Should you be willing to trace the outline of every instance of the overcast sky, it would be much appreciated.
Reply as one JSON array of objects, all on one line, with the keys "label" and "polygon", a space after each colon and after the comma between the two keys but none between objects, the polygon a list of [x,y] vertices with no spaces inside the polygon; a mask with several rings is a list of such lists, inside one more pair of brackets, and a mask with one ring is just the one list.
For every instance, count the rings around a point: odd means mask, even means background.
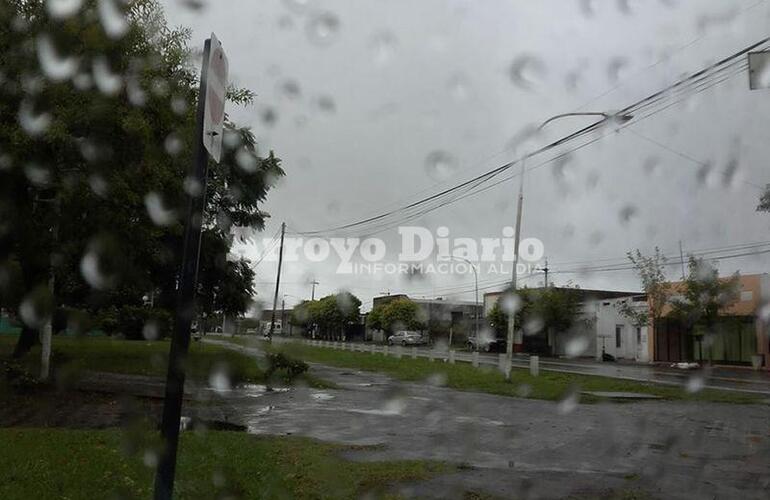
[{"label": "overcast sky", "polygon": [[[227,109],[235,122],[253,127],[263,151],[274,149],[287,174],[263,207],[272,215],[263,236],[270,238],[284,221],[295,230],[325,229],[380,213],[468,179],[518,157],[510,142],[520,131],[559,112],[617,110],[767,36],[770,3],[753,0],[566,1],[376,0],[246,0],[208,1],[197,11],[181,0],[165,0],[170,24],[191,26],[197,43],[215,31],[229,56],[232,81],[258,93],[254,106]],[[617,261],[635,247],[647,252],[657,245],[668,254],[678,253],[681,239],[685,252],[770,240],[770,214],[755,213],[761,186],[770,182],[767,138],[770,92],[750,91],[745,73],[575,152],[561,169],[548,165],[527,174],[522,236],[542,239],[555,283],[632,290],[640,288],[633,272],[558,273],[572,262],[599,263]],[[318,279],[317,297],[345,288],[360,297],[368,310],[372,297],[385,291],[473,300],[473,275],[427,276],[412,280],[393,275],[357,276],[335,274],[336,260],[321,263],[293,262],[285,265],[282,290],[289,305],[310,296],[309,280]],[[516,178],[408,223],[433,228],[444,225],[454,237],[494,238],[515,221]],[[720,272],[764,273],[770,260],[764,255],[719,262]],[[271,301],[276,263],[264,262],[257,267],[259,299]],[[572,118],[552,124],[540,141],[555,139],[590,123],[593,118]],[[400,247],[396,229],[376,235],[387,242],[393,260]],[[436,150],[448,158],[449,168],[433,169],[427,159]],[[481,274],[481,288],[506,277]],[[262,248],[251,244],[241,250],[254,260]],[[543,281],[540,274],[523,282],[533,286]],[[670,268],[671,279],[679,278],[680,268]],[[735,170],[729,183],[720,172]],[[512,77],[514,67],[524,68],[519,78]]]}]

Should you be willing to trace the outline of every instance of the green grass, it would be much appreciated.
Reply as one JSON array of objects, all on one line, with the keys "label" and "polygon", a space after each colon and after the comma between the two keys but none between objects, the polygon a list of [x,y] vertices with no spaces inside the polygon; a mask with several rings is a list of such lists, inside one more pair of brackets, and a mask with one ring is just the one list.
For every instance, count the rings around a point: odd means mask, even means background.
[{"label": "green grass", "polygon": [[[165,376],[170,342],[166,341],[136,341],[118,340],[107,337],[74,337],[54,336],[52,346],[53,354],[52,358],[55,369],[76,373],[86,370],[90,371],[153,376]],[[253,358],[222,347],[198,342],[191,342],[188,360],[188,378],[199,381],[207,381],[211,371],[216,367],[226,367],[233,382],[259,382],[264,380],[263,371]],[[39,373],[40,346],[36,347],[22,359],[22,364],[31,374]],[[17,336],[2,336],[0,340],[0,358],[7,359],[10,355],[17,340]]]},{"label": "green grass", "polygon": [[[180,442],[175,493],[176,499],[221,498],[357,498],[366,493],[385,494],[387,485],[393,482],[422,480],[453,470],[451,466],[438,462],[417,461],[355,462],[342,459],[338,454],[350,448],[295,437],[260,437],[239,433],[210,431],[205,433],[184,433]],[[3,451],[0,455],[0,499],[31,499],[151,498],[154,470],[152,464],[155,434],[140,431],[102,430],[22,429],[0,429]]]},{"label": "green grass", "polygon": [[[560,400],[574,390],[589,391],[633,392],[654,395],[670,400],[685,400],[748,404],[762,401],[761,396],[744,393],[714,390],[705,390],[692,394],[679,387],[630,381],[605,377],[542,371],[538,377],[532,377],[526,369],[513,368],[510,382],[505,380],[503,374],[493,367],[474,368],[468,363],[459,363],[452,365],[438,361],[432,362],[424,358],[412,359],[405,355],[402,359],[376,354],[344,351],[310,346],[298,343],[275,343],[270,349],[283,351],[292,356],[308,361],[332,366],[382,372],[402,380],[419,381],[439,376],[447,387],[461,390],[484,392],[499,395],[524,397],[546,400]],[[581,394],[580,402],[597,402],[598,398]]]}]

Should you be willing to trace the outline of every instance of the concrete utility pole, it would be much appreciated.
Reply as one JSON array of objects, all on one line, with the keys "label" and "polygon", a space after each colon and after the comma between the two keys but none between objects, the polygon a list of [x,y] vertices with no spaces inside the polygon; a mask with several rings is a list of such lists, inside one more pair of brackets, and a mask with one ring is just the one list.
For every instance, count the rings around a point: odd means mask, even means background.
[{"label": "concrete utility pole", "polygon": [[279,292],[283,251],[286,225],[284,221],[281,226],[281,235],[280,244],[279,257],[273,304],[271,318],[271,322],[268,337],[268,341],[272,340],[275,327],[275,321],[277,304]]},{"label": "concrete utility pole", "polygon": [[[525,153],[520,160],[521,167],[516,219],[514,247],[514,257],[510,293],[515,294],[517,287],[517,270],[521,230],[523,203],[524,180],[526,169],[526,162],[532,153]],[[507,359],[506,370],[506,377],[510,378],[510,369],[514,350],[520,353],[523,349],[523,339],[522,332],[516,330],[515,319],[515,311],[511,310],[509,314],[508,331],[506,350]],[[604,112],[576,112],[556,115],[543,122],[538,128],[538,132],[554,121],[567,117],[590,116],[599,116],[603,119],[593,124],[589,128],[610,120],[614,120],[620,123],[628,122],[634,117],[629,114],[616,114]]]},{"label": "concrete utility pole", "polygon": [[312,287],[311,296],[311,301],[314,301],[316,284],[317,285],[321,284],[316,280],[314,279],[311,283]]},{"label": "concrete utility pole", "polygon": [[682,274],[682,279],[683,283],[686,280],[685,265],[684,257],[683,252],[682,242],[683,241],[679,240],[679,248],[681,264]]}]

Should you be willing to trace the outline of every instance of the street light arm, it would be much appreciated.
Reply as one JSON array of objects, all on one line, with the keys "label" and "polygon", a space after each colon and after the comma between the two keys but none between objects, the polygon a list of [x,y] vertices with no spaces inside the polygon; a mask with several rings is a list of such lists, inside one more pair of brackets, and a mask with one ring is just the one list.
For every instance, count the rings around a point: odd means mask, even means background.
[{"label": "street light arm", "polygon": [[545,121],[538,127],[538,131],[543,129],[552,122],[567,117],[590,116],[600,116],[604,119],[596,123],[597,124],[610,119],[616,119],[621,122],[625,122],[630,121],[633,117],[633,115],[627,114],[615,114],[604,112],[574,112],[570,113],[564,113],[553,116]]}]

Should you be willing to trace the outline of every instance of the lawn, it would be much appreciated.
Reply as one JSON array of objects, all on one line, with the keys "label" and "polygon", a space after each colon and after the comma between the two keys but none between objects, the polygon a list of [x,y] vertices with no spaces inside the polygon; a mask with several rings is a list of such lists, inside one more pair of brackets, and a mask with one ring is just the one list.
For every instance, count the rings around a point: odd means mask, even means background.
[{"label": "lawn", "polygon": [[[270,349],[283,351],[292,356],[311,362],[340,367],[383,372],[402,380],[412,381],[431,380],[440,380],[448,387],[461,390],[484,392],[494,394],[548,400],[559,400],[576,391],[601,391],[634,392],[654,395],[671,400],[692,400],[744,404],[761,402],[762,398],[757,395],[708,389],[692,394],[679,387],[630,381],[604,377],[543,371],[536,377],[530,375],[528,370],[516,368],[512,370],[510,383],[495,367],[475,368],[467,363],[448,364],[438,361],[432,362],[424,358],[412,359],[405,357],[399,359],[378,354],[345,351],[311,346],[298,343],[274,343]],[[596,402],[597,398],[581,394],[580,402]]]},{"label": "lawn", "polygon": [[[153,376],[166,376],[167,360],[170,345],[169,341],[131,341],[114,339],[107,337],[82,337],[54,336],[53,341],[53,365],[56,369],[71,372],[90,371]],[[263,370],[253,358],[222,347],[198,342],[191,342],[188,361],[188,376],[193,380],[206,381],[215,368],[224,367],[229,372],[232,383],[245,382],[259,382],[263,380]],[[23,358],[22,365],[33,374],[37,374],[39,370],[40,348],[38,345]],[[0,359],[8,359],[17,340],[17,336],[1,336],[0,341]]]},{"label": "lawn", "polygon": [[[391,482],[423,480],[453,470],[451,466],[438,462],[413,461],[373,462],[351,462],[340,457],[340,453],[352,448],[296,437],[259,437],[236,432],[210,431],[184,433],[180,442],[175,493],[177,499],[218,498],[358,498],[363,494],[383,495]],[[155,434],[142,431],[38,429],[7,428],[0,431],[4,451],[0,456],[0,499],[34,499],[151,498],[155,458],[153,440]]]}]

